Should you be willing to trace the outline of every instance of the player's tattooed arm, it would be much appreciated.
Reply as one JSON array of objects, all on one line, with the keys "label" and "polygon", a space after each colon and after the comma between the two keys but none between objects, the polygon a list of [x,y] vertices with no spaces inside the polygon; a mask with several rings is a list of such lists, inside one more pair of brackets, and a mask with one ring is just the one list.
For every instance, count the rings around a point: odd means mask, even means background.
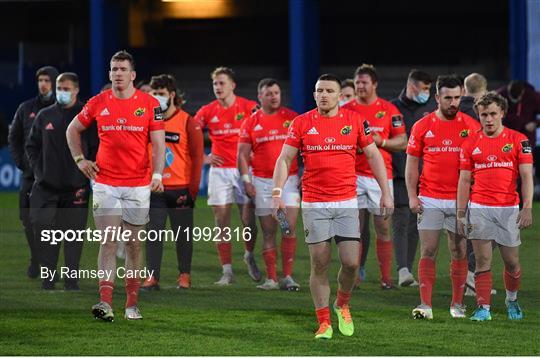
[{"label": "player's tattooed arm", "polygon": [[406,149],[408,141],[407,137],[408,136],[404,133],[392,137],[383,141],[379,146],[390,152],[398,152],[403,151]]}]

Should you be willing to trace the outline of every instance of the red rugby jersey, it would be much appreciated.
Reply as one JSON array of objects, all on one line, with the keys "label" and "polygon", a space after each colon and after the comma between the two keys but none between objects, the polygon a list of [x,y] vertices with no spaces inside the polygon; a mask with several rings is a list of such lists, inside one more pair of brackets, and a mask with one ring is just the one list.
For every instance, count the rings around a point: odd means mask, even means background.
[{"label": "red rugby jersey", "polygon": [[[275,113],[271,115],[265,114],[262,110],[258,110],[249,118],[243,122],[240,133],[239,143],[248,143],[252,145],[252,149],[253,155],[251,159],[253,174],[258,177],[265,178],[272,178],[275,164],[287,136],[288,129],[292,121],[298,114],[292,110],[282,107]],[[298,164],[296,160],[291,163],[290,171],[289,175],[298,173]]]},{"label": "red rugby jersey", "polygon": [[151,180],[151,165],[147,147],[150,142],[149,132],[164,129],[162,113],[158,102],[154,97],[139,90],[135,91],[134,95],[126,99],[121,99],[114,96],[112,90],[107,90],[91,98],[76,118],[86,127],[96,120],[100,142],[96,159],[99,170],[96,178],[96,182],[114,186],[124,186],[131,187],[148,185]]},{"label": "red rugby jersey", "polygon": [[479,122],[462,112],[458,112],[453,120],[442,120],[433,112],[414,123],[412,128],[407,149],[407,154],[423,158],[423,169],[420,178],[419,194],[425,196],[438,199],[456,200],[459,171],[459,155],[462,144],[468,136],[480,128]]},{"label": "red rugby jersey", "polygon": [[532,149],[527,137],[523,134],[505,127],[497,137],[492,138],[487,136],[481,131],[468,138],[463,144],[460,156],[460,169],[472,171],[473,182],[470,197],[470,201],[478,204],[490,206],[513,206],[519,204],[519,196],[516,190],[520,164],[533,164]]},{"label": "red rugby jersey", "polygon": [[333,117],[322,117],[315,108],[295,118],[290,127],[286,144],[299,149],[303,157],[305,169],[302,179],[303,202],[331,202],[348,200],[356,197],[356,177],[354,168],[357,148],[363,148],[373,142],[368,125],[358,113],[340,107],[338,114]]},{"label": "red rugby jersey", "polygon": [[[387,140],[398,135],[405,134],[406,130],[402,115],[394,104],[378,97],[377,100],[368,105],[360,104],[355,98],[343,106],[343,108],[352,110],[362,115],[364,119],[368,121],[371,132],[379,135],[383,140]],[[369,177],[375,177],[363,153],[357,153],[356,164],[356,171],[357,175]],[[380,147],[379,148],[384,160],[388,179],[393,179],[392,164],[392,153]]]},{"label": "red rugby jersey", "polygon": [[257,103],[242,97],[236,96],[235,102],[229,107],[225,108],[216,100],[200,108],[196,114],[194,119],[198,120],[202,127],[207,127],[209,131],[209,136],[212,143],[212,154],[222,157],[224,161],[220,167],[225,168],[236,168],[237,164],[237,144],[241,126],[244,120],[250,117],[253,111],[256,107]]}]

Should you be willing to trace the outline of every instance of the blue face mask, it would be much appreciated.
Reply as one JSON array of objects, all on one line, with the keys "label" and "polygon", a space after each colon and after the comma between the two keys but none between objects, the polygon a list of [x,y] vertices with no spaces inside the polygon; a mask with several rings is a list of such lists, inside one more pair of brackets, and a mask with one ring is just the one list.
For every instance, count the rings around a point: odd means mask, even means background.
[{"label": "blue face mask", "polygon": [[420,91],[418,95],[414,96],[413,99],[414,101],[420,104],[425,104],[429,100],[430,94],[429,92],[424,92]]},{"label": "blue face mask", "polygon": [[56,95],[57,102],[61,105],[65,106],[71,102],[72,96],[71,92],[67,91],[65,91],[57,90]]},{"label": "blue face mask", "polygon": [[169,105],[169,97],[157,95],[154,95],[154,96],[159,102],[161,110],[164,112],[168,109]]}]

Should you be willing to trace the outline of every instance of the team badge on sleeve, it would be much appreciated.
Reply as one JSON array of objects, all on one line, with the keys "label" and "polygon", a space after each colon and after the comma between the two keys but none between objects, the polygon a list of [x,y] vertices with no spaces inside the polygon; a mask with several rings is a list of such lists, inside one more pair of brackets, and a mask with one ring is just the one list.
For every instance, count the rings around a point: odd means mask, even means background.
[{"label": "team badge on sleeve", "polygon": [[157,121],[161,121],[165,118],[163,118],[163,113],[160,107],[160,106],[153,108],[154,114],[154,120]]},{"label": "team badge on sleeve", "polygon": [[351,133],[352,131],[352,125],[347,125],[343,127],[340,132],[343,135],[347,135]]},{"label": "team badge on sleeve", "polygon": [[144,108],[140,107],[136,109],[134,113],[135,116],[140,117],[144,115],[146,111],[146,108]]},{"label": "team badge on sleeve", "polygon": [[403,125],[403,120],[401,115],[396,115],[392,116],[392,127],[396,128],[404,126]]},{"label": "team badge on sleeve", "polygon": [[510,152],[513,148],[513,144],[509,143],[505,144],[502,148],[502,151],[506,153]]},{"label": "team badge on sleeve", "polygon": [[523,140],[522,142],[521,140],[522,153],[527,154],[528,154],[532,153],[532,149],[530,144],[528,140]]},{"label": "team badge on sleeve", "polygon": [[459,135],[464,138],[464,137],[468,137],[470,131],[469,129],[465,129],[461,131]]},{"label": "team badge on sleeve", "polygon": [[371,132],[369,125],[369,123],[365,120],[363,123],[364,129],[364,133],[366,136],[370,134]]}]

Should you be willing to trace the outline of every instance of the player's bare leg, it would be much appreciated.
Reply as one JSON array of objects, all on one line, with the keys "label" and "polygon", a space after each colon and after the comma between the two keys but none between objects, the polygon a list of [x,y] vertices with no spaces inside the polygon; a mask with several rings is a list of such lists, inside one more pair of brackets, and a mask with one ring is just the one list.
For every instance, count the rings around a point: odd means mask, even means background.
[{"label": "player's bare leg", "polygon": [[351,336],[354,332],[354,326],[350,312],[349,303],[352,291],[357,275],[359,264],[359,257],[360,243],[357,241],[343,241],[338,244],[338,254],[340,259],[341,265],[338,275],[338,285],[337,298],[334,304],[334,309],[338,317],[339,323],[339,328],[342,333],[347,336]]},{"label": "player's bare leg", "polygon": [[300,209],[299,207],[287,207],[286,209],[286,219],[289,225],[290,234],[285,236],[282,232],[281,243],[282,264],[283,278],[280,282],[280,288],[289,291],[299,291],[300,285],[293,280],[293,269],[296,250],[296,225],[297,219]]},{"label": "player's bare leg", "polygon": [[112,309],[112,303],[114,284],[114,279],[116,275],[116,258],[117,242],[113,240],[111,229],[114,229],[116,233],[121,229],[122,221],[121,216],[94,216],[96,228],[102,235],[102,239],[99,250],[98,259],[98,270],[105,272],[110,274],[110,279],[104,278],[99,281],[99,286],[100,302],[92,307],[92,312],[95,318],[102,319],[106,321],[113,321],[114,317]]},{"label": "player's bare leg", "polygon": [[220,280],[214,283],[218,285],[223,286],[231,284],[234,280],[232,265],[232,243],[229,241],[224,241],[224,228],[230,227],[232,207],[230,203],[226,205],[218,206],[212,206],[212,210],[215,218],[215,224],[220,230],[220,237],[216,240],[219,240],[216,245],[219,256],[220,262],[222,266],[223,274]]},{"label": "player's bare leg", "polygon": [[475,281],[477,305],[477,308],[470,320],[481,321],[491,320],[490,308],[491,298],[492,276],[491,268],[492,256],[492,244],[490,240],[472,240],[473,248],[476,260]]},{"label": "player's bare leg", "polygon": [[420,294],[421,304],[414,309],[413,308],[412,314],[415,319],[433,319],[432,308],[432,291],[436,276],[436,268],[435,261],[438,253],[439,245],[439,230],[419,230],[420,244],[420,259],[418,267],[418,271]]},{"label": "player's bare leg", "polygon": [[138,294],[141,282],[140,272],[142,265],[141,243],[139,239],[139,232],[144,229],[144,225],[133,225],[124,221],[123,226],[124,230],[129,230],[131,234],[128,241],[125,241],[126,254],[125,267],[126,273],[125,284],[126,293],[125,318],[132,320],[143,319],[137,307],[138,299]]},{"label": "player's bare leg", "polygon": [[520,286],[521,270],[519,259],[519,247],[510,247],[499,245],[499,249],[505,266],[504,279],[506,294],[505,302],[507,307],[508,317],[511,320],[519,320],[523,318],[523,313],[517,299],[518,291]]},{"label": "player's bare leg", "polygon": [[254,212],[255,208],[251,200],[245,204],[239,204],[238,206],[243,226],[243,228],[249,228],[251,235],[251,239],[247,241],[244,241],[245,246],[244,261],[246,263],[249,275],[253,280],[257,282],[261,280],[261,274],[256,264],[254,256],[254,250],[256,241],[257,233],[256,217]]},{"label": "player's bare leg", "polygon": [[277,231],[277,221],[270,215],[265,216],[260,216],[259,218],[262,230],[263,242],[262,253],[266,268],[267,277],[264,283],[256,287],[265,290],[275,290],[279,288],[276,268],[277,256],[276,241],[275,239]]},{"label": "player's bare leg", "polygon": [[332,330],[330,316],[329,300],[330,292],[330,287],[329,283],[328,272],[331,260],[331,246],[330,242],[322,242],[320,243],[308,245],[310,256],[311,265],[310,278],[310,288],[311,294],[314,304],[319,325],[319,329],[317,332],[316,337],[321,334],[329,335],[331,338]]},{"label": "player's bare leg", "polygon": [[453,318],[465,318],[466,316],[465,306],[463,304],[463,299],[467,276],[468,268],[468,263],[466,255],[467,249],[467,245],[466,238],[451,232],[447,231],[448,240],[447,241],[451,257],[451,266],[452,296],[452,301],[450,307],[450,313]]},{"label": "player's bare leg", "polygon": [[391,218],[382,216],[374,215],[374,225],[376,233],[376,245],[377,257],[380,269],[380,278],[381,288],[385,289],[389,289],[393,288],[392,278],[391,274],[392,268],[392,260],[393,244],[390,233],[390,228]]}]

